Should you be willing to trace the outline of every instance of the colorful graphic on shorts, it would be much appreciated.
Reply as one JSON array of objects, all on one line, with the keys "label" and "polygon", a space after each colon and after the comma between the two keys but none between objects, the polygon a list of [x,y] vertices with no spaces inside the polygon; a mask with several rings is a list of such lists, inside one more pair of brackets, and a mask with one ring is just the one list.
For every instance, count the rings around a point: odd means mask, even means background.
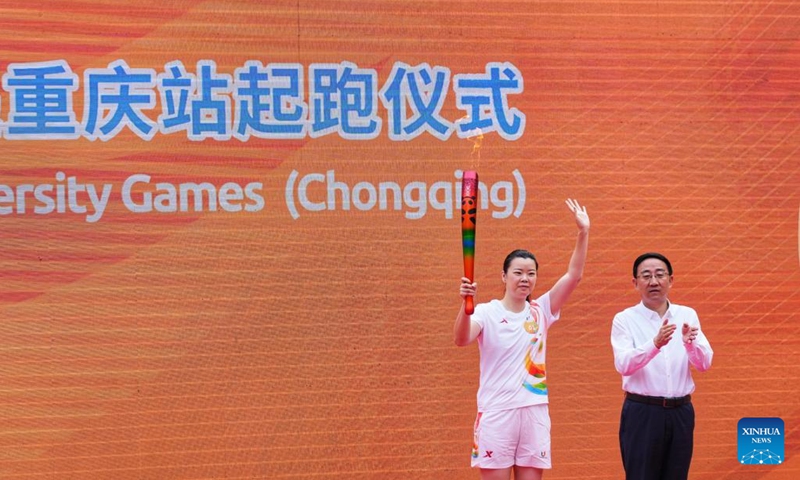
[{"label": "colorful graphic on shorts", "polygon": [[531,301],[529,306],[530,318],[524,324],[526,331],[532,335],[530,347],[527,349],[525,357],[525,368],[528,374],[522,386],[534,394],[541,395],[547,395],[548,392],[546,382],[546,368],[544,354],[544,346],[545,342],[544,337],[540,331],[540,309],[538,305],[535,301]]},{"label": "colorful graphic on shorts", "polygon": [[478,412],[475,422],[474,426],[474,430],[472,452],[471,454],[473,459],[477,459],[479,454],[479,450],[478,443],[479,439],[478,435],[478,431],[480,424],[480,420],[483,412]]}]

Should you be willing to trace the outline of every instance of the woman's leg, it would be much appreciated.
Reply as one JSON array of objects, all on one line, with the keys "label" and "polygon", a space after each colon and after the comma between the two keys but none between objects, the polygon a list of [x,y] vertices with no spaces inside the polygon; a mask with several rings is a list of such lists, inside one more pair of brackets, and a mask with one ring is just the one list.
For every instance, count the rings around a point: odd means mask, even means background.
[{"label": "woman's leg", "polygon": [[481,480],[510,480],[512,468],[508,467],[509,468],[493,469],[481,469]]},{"label": "woman's leg", "polygon": [[543,470],[538,468],[526,467],[514,466],[514,480],[541,480],[543,475]]}]

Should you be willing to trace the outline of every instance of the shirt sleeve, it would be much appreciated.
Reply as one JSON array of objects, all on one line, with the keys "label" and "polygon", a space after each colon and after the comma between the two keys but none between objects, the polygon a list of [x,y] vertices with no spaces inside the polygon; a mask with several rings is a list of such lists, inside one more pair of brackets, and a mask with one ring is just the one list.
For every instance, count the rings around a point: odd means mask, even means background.
[{"label": "shirt sleeve", "polygon": [[551,325],[557,321],[560,317],[560,311],[556,312],[551,312],[550,290],[544,294],[535,300],[535,301],[541,308],[545,316],[546,327],[549,329]]},{"label": "shirt sleeve", "polygon": [[694,318],[693,326],[698,326],[698,335],[692,343],[688,344],[684,343],[684,346],[687,352],[690,364],[700,372],[706,372],[711,366],[713,355],[713,351],[707,338],[702,331],[696,312],[692,311]]},{"label": "shirt sleeve", "polygon": [[642,345],[637,346],[632,336],[626,327],[624,319],[621,314],[617,314],[614,319],[612,324],[611,341],[614,354],[615,368],[622,376],[628,376],[633,374],[648,364],[659,352],[653,341],[649,341]]},{"label": "shirt sleeve", "polygon": [[471,321],[477,323],[481,328],[483,330],[486,319],[487,314],[488,304],[476,304],[473,313],[470,317]]}]

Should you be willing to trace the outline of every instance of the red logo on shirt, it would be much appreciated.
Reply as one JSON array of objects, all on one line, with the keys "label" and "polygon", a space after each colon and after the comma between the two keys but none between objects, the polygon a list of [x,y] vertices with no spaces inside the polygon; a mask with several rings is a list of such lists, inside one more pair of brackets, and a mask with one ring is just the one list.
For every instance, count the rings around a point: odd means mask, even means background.
[{"label": "red logo on shirt", "polygon": [[508,324],[508,321],[504,318],[503,318],[500,323],[504,323]]},{"label": "red logo on shirt", "polygon": [[493,453],[493,451],[488,451],[488,449],[485,453],[484,458],[491,458]]}]

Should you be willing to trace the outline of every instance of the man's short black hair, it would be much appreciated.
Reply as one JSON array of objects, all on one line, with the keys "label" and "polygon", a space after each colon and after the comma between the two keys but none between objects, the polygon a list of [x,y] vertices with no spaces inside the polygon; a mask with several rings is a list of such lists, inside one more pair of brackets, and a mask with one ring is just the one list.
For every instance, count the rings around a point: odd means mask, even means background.
[{"label": "man's short black hair", "polygon": [[637,277],[638,271],[637,273],[638,267],[645,259],[654,258],[662,261],[666,264],[668,271],[669,275],[672,276],[673,272],[672,266],[669,260],[663,255],[659,253],[652,252],[648,252],[643,254],[636,258],[633,265],[633,278]]}]

